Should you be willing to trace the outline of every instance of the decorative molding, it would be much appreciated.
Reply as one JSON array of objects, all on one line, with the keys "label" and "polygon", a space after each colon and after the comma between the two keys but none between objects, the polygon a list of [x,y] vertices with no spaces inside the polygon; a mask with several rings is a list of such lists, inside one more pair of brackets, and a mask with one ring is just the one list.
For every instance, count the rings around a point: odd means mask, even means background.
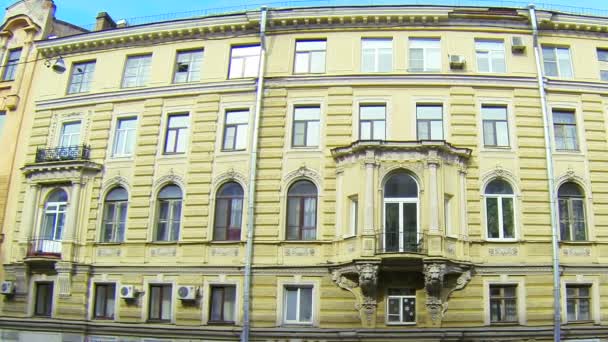
[{"label": "decorative molding", "polygon": [[102,186],[101,189],[100,195],[101,195],[103,199],[108,192],[109,191],[115,187],[119,186],[124,188],[128,193],[130,197],[131,191],[131,189],[129,184],[127,178],[124,177],[120,175],[116,175],[104,181]]},{"label": "decorative molding", "polygon": [[379,273],[379,266],[377,262],[363,261],[357,263],[332,270],[332,279],[336,285],[352,293],[356,299],[355,309],[359,312],[363,326],[368,328],[375,327],[375,319],[377,307],[377,289]]},{"label": "decorative molding", "polygon": [[316,250],[315,248],[303,247],[288,247],[284,248],[284,256],[299,256],[297,257],[305,256],[309,256],[311,257],[317,255]]},{"label": "decorative molding", "polygon": [[505,180],[514,188],[514,192],[517,196],[519,193],[519,181],[518,177],[516,177],[514,173],[504,168],[498,163],[495,168],[484,173],[480,179],[481,185],[480,190],[483,195],[483,192],[488,183],[495,179]]},{"label": "decorative molding", "polygon": [[178,174],[173,173],[173,169],[171,169],[169,174],[163,176],[154,181],[153,190],[150,200],[154,201],[157,193],[166,185],[171,184],[175,184],[179,186],[182,192],[182,198],[186,197],[185,196],[186,190],[186,184],[181,176],[177,175]]},{"label": "decorative molding", "polygon": [[247,188],[248,184],[247,179],[242,172],[236,171],[232,168],[220,174],[214,178],[212,184],[215,191],[222,185],[227,182],[231,181],[235,181],[243,187],[244,193],[247,193]]},{"label": "decorative molding", "polygon": [[[454,264],[443,260],[435,261],[431,260],[423,264],[423,271],[425,282],[425,290],[427,294],[427,299],[425,304],[433,322],[437,324],[443,319],[448,308],[448,301],[452,293],[465,287],[470,281],[472,277],[472,270],[471,266]],[[454,280],[455,274],[458,277]]]},{"label": "decorative molding", "polygon": [[105,247],[107,248],[98,247],[96,251],[96,256],[99,257],[120,257],[121,255],[121,249],[119,248],[111,248]]},{"label": "decorative molding", "polygon": [[591,255],[591,250],[590,248],[586,248],[566,247],[567,248],[562,248],[562,252],[564,256],[583,257],[590,257]]},{"label": "decorative molding", "polygon": [[491,256],[516,256],[520,253],[518,247],[491,247],[493,248],[488,248],[488,254]]},{"label": "decorative molding", "polygon": [[239,255],[239,250],[238,248],[230,247],[212,247],[210,251],[211,256],[212,256],[235,257]]},{"label": "decorative molding", "polygon": [[555,184],[555,193],[557,194],[561,185],[568,182],[572,182],[580,186],[583,190],[586,198],[591,198],[592,191],[589,191],[590,187],[588,182],[585,178],[578,175],[573,169],[569,168],[569,169],[557,178]]},{"label": "decorative molding", "polygon": [[286,174],[283,178],[283,184],[289,186],[298,179],[305,178],[311,180],[316,185],[319,192],[322,187],[322,178],[316,170],[310,168],[303,164],[301,167],[296,170],[290,172]]},{"label": "decorative molding", "polygon": [[170,257],[174,257],[177,255],[177,251],[176,247],[150,247],[149,252],[151,257],[165,257],[169,256]]}]

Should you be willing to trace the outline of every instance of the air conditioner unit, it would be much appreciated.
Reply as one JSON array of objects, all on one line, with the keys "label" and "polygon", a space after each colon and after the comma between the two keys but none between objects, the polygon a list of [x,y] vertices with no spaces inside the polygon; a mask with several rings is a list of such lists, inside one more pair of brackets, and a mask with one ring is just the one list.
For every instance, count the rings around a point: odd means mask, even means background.
[{"label": "air conditioner unit", "polygon": [[3,281],[0,286],[0,293],[3,294],[8,295],[13,294],[15,289],[14,287],[14,283],[11,281]]},{"label": "air conditioner unit", "polygon": [[135,290],[133,285],[121,285],[119,291],[120,298],[128,299],[132,299],[135,298],[136,294]]},{"label": "air conditioner unit", "polygon": [[465,60],[464,56],[458,55],[450,55],[449,58],[450,63],[450,67],[453,69],[461,69],[463,68],[465,64]]},{"label": "air conditioner unit", "polygon": [[512,52],[516,53],[520,53],[524,51],[526,47],[523,41],[523,38],[519,36],[513,36],[511,39],[511,48]]},{"label": "air conditioner unit", "polygon": [[178,299],[183,300],[195,300],[196,298],[197,292],[197,288],[194,286],[178,286],[177,293],[177,295]]}]

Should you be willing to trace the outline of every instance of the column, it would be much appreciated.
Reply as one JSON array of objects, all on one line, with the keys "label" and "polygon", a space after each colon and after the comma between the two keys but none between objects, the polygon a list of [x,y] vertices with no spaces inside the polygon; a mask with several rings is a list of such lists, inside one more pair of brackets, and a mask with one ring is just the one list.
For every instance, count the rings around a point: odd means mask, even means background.
[{"label": "column", "polygon": [[459,193],[460,209],[460,230],[459,234],[464,240],[468,240],[467,206],[466,195],[467,188],[466,187],[466,174],[467,176],[466,170],[460,168],[459,172],[460,194]]},{"label": "column", "polygon": [[343,220],[344,216],[343,199],[344,195],[343,190],[343,181],[344,173],[343,169],[338,168],[336,171],[336,192],[335,213],[336,217],[335,222],[336,226],[335,227],[335,234],[336,238],[343,238],[344,234]]},{"label": "column", "polygon": [[439,232],[439,214],[438,191],[438,182],[437,175],[438,161],[431,159],[428,161],[428,165],[430,177],[429,191],[430,209],[430,224],[429,231],[432,233]]},{"label": "column", "polygon": [[374,161],[373,156],[373,152],[368,152],[368,157],[372,157],[365,160],[365,202],[364,209],[365,207],[364,226],[363,234],[374,234],[374,195],[375,197],[374,188],[374,170],[376,166],[375,159]]},{"label": "column", "polygon": [[37,201],[39,189],[38,184],[34,183],[29,183],[26,189],[25,199],[23,205],[22,220],[20,228],[20,241],[24,243],[26,242],[35,235],[35,219],[38,206],[36,202]]},{"label": "column", "polygon": [[62,240],[67,242],[71,242],[75,240],[78,224],[80,202],[80,198],[81,186],[80,180],[72,181],[71,197],[70,195],[69,208],[66,228],[63,233]]}]

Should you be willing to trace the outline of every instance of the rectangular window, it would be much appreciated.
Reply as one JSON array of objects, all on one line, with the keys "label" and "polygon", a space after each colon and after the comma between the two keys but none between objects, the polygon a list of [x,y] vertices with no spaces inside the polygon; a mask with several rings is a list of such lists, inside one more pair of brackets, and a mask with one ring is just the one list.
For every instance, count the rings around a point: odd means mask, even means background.
[{"label": "rectangular window", "polygon": [[294,73],[325,73],[326,49],[326,40],[298,40],[296,43],[296,47],[294,63]]},{"label": "rectangular window", "polygon": [[178,83],[195,82],[200,80],[201,69],[202,65],[203,55],[203,49],[198,50],[184,51],[177,51],[175,73],[173,82]]},{"label": "rectangular window", "polygon": [[506,73],[504,43],[500,40],[475,40],[476,55],[478,72],[495,73]]},{"label": "rectangular window", "polygon": [[414,289],[388,289],[387,306],[386,312],[388,324],[393,324],[416,323],[416,294]]},{"label": "rectangular window", "polygon": [[488,233],[488,239],[515,239],[514,217],[513,195],[497,194],[486,194],[486,222]]},{"label": "rectangular window", "polygon": [[569,48],[565,47],[543,46],[542,50],[544,69],[546,75],[549,76],[564,78],[573,78],[572,66],[571,64]]},{"label": "rectangular window", "polygon": [[416,105],[417,127],[417,140],[443,140],[442,105]]},{"label": "rectangular window", "polygon": [[386,121],[386,105],[360,105],[359,112],[360,115],[359,140],[385,140]]},{"label": "rectangular window", "polygon": [[284,301],[283,305],[284,315],[283,314],[284,323],[290,324],[311,324],[313,315],[313,297],[312,299],[313,290],[313,286],[285,286],[284,291]]},{"label": "rectangular window", "polygon": [[74,63],[72,69],[68,91],[69,94],[86,92],[90,91],[92,81],[96,63],[95,61],[87,61],[89,62]]},{"label": "rectangular window", "polygon": [[2,137],[2,133],[4,125],[5,125],[6,117],[6,112],[4,111],[0,111],[0,138]]},{"label": "rectangular window", "polygon": [[510,147],[509,139],[509,135],[507,115],[507,106],[491,106],[483,105],[481,109],[482,115],[484,145],[487,147]]},{"label": "rectangular window", "polygon": [[570,111],[554,109],[553,112],[553,123],[555,143],[555,147],[557,150],[572,151],[578,151],[578,144],[576,124],[575,114],[574,111]]},{"label": "rectangular window", "polygon": [[21,55],[21,48],[16,49],[12,49],[8,51],[8,55],[5,64],[5,68],[3,74],[2,81],[11,81],[15,79],[17,69]]},{"label": "rectangular window", "polygon": [[389,38],[363,38],[361,41],[361,49],[362,53],[361,60],[361,72],[392,72],[392,49],[393,41]]},{"label": "rectangular window", "polygon": [[35,304],[34,315],[39,316],[46,316],[50,317],[52,313],[53,293],[53,282],[36,282],[36,297]]},{"label": "rectangular window", "polygon": [[409,71],[414,72],[425,72],[440,71],[441,67],[441,58],[440,39],[436,38],[409,38]]},{"label": "rectangular window", "polygon": [[157,284],[159,285],[150,285],[149,309],[148,307],[149,314],[148,317],[150,321],[171,321],[172,303],[172,285]]},{"label": "rectangular window", "polygon": [[229,78],[232,79],[236,78],[257,77],[258,73],[260,59],[261,49],[259,45],[253,46],[244,46],[232,47],[231,52],[231,56],[229,69]]},{"label": "rectangular window", "polygon": [[76,146],[80,144],[80,139],[81,121],[76,121],[74,122],[64,123],[62,127],[59,144],[60,147],[65,147]]},{"label": "rectangular window", "polygon": [[349,236],[356,236],[357,234],[358,222],[358,198],[355,196],[351,197],[350,196],[349,203]]},{"label": "rectangular window", "polygon": [[249,110],[231,110],[226,112],[224,131],[224,137],[222,147],[223,151],[232,151],[245,150],[247,146]]},{"label": "rectangular window", "polygon": [[293,147],[315,147],[319,146],[320,122],[320,107],[316,106],[306,107],[294,107],[293,135],[292,144]]},{"label": "rectangular window", "polygon": [[600,79],[603,81],[608,81],[608,49],[597,48],[597,53],[598,61],[600,68]]},{"label": "rectangular window", "polygon": [[446,234],[448,236],[454,236],[451,214],[452,210],[451,211],[452,200],[451,202],[452,196],[446,194],[444,198],[444,222]]},{"label": "rectangular window", "polygon": [[165,142],[164,154],[176,154],[185,153],[186,151],[189,135],[189,114],[179,114],[177,115],[168,115],[168,121]]},{"label": "rectangular window", "polygon": [[567,307],[566,309],[567,313],[567,322],[578,321],[587,321],[591,320],[590,297],[591,289],[591,285],[566,285]]},{"label": "rectangular window", "polygon": [[209,321],[211,323],[229,323],[233,324],[235,320],[236,291],[236,287],[231,285],[215,285],[211,287]]},{"label": "rectangular window", "polygon": [[117,124],[116,129],[114,142],[113,155],[115,157],[120,157],[131,156],[133,152],[134,147],[138,121],[136,117],[129,118],[122,118],[117,120]]},{"label": "rectangular window", "polygon": [[128,56],[126,62],[122,85],[123,88],[135,87],[144,86],[147,84],[150,72],[152,54],[147,55],[133,56]]},{"label": "rectangular window", "polygon": [[502,323],[517,322],[517,299],[516,297],[517,285],[490,285],[489,292],[490,290],[490,309],[491,323]]},{"label": "rectangular window", "polygon": [[114,319],[116,287],[115,284],[95,284],[95,293],[94,314],[94,318],[99,319]]}]

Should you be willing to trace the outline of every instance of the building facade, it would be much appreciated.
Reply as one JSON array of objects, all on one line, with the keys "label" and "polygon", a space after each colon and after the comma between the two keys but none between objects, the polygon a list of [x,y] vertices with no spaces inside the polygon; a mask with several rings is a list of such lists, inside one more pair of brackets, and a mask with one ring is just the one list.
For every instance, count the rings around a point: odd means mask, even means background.
[{"label": "building facade", "polygon": [[[558,261],[559,317],[563,339],[608,339],[605,323],[608,312],[608,230],[607,141],[608,19],[526,9],[407,6],[274,9],[121,27],[102,15],[98,31],[37,41],[31,92],[23,105],[31,120],[19,170],[14,170],[4,231],[4,280],[7,285],[0,320],[3,341],[22,341],[45,333],[47,339],[109,341],[237,340],[245,332],[250,340],[436,341],[553,340],[554,328],[554,264]],[[67,65],[65,72],[43,67],[44,61],[61,57]]]}]

